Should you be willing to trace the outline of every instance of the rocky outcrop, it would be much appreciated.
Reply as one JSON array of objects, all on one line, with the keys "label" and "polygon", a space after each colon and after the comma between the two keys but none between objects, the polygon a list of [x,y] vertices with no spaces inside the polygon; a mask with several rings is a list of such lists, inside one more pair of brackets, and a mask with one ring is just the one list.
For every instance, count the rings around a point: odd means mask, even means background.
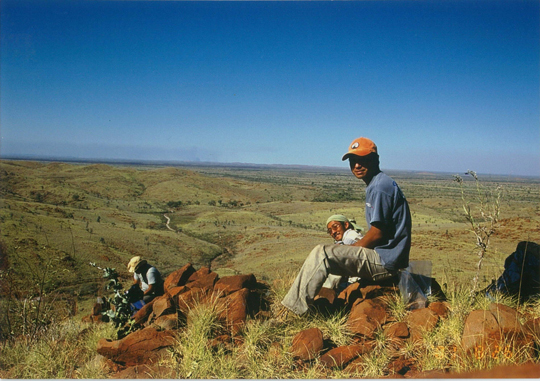
[{"label": "rocky outcrop", "polygon": [[[280,320],[273,319],[269,311],[269,302],[266,298],[268,286],[257,281],[253,274],[229,276],[221,278],[207,267],[196,270],[189,264],[167,276],[165,294],[146,305],[133,316],[135,322],[141,329],[131,333],[121,340],[101,340],[98,345],[98,353],[103,356],[119,370],[125,369],[121,376],[140,378],[140,370],[154,368],[160,364],[156,361],[165,349],[173,345],[177,335],[190,325],[190,312],[202,305],[211,305],[222,328],[216,331],[207,344],[210,349],[231,352],[238,346],[243,345],[242,331],[248,317],[268,319],[268,324],[284,324]],[[446,301],[435,301],[422,308],[409,311],[401,322],[397,320],[390,309],[388,295],[397,293],[397,287],[375,285],[363,286],[356,282],[338,294],[332,290],[323,288],[316,299],[314,307],[321,313],[342,309],[348,312],[346,324],[352,336],[351,344],[339,346],[329,340],[320,328],[314,327],[295,334],[289,352],[297,365],[316,361],[330,372],[339,368],[346,374],[361,371],[364,364],[362,356],[371,352],[382,332],[386,341],[399,353],[399,349],[408,342],[416,345],[443,320],[453,313]],[[485,310],[472,311],[466,319],[462,337],[462,346],[465,351],[484,351],[527,349],[535,350],[535,344],[540,336],[540,318],[527,320],[512,308],[494,303]],[[419,374],[416,370],[415,360],[399,355],[389,360],[385,367],[385,374],[412,377]],[[449,377],[443,370],[423,376],[428,377]],[[276,356],[280,351],[281,343],[273,343],[270,348],[275,348]],[[96,306],[91,316],[100,312],[100,306]]]},{"label": "rocky outcrop", "polygon": [[[240,342],[235,337],[241,332],[249,315],[254,315],[269,304],[262,302],[267,286],[258,282],[253,274],[230,276],[219,279],[219,275],[205,266],[196,271],[190,263],[168,275],[164,282],[165,294],[145,305],[133,315],[134,326],[142,328],[119,340],[101,340],[98,345],[98,353],[122,368],[152,364],[163,350],[173,345],[177,334],[189,324],[189,312],[201,305],[211,303],[223,328],[219,341],[216,337],[210,346]],[[96,305],[92,314],[84,319],[89,322],[101,320],[101,305]]]},{"label": "rocky outcrop", "polygon": [[186,265],[170,274],[164,281],[164,289],[167,291],[173,288],[180,286],[184,286],[187,282],[190,277],[196,272],[192,265],[188,263]]},{"label": "rocky outcrop", "polygon": [[248,288],[243,288],[231,294],[230,294],[224,298],[218,300],[218,311],[222,311],[218,316],[233,336],[238,334],[244,326],[248,312],[247,307],[247,303],[249,292]]},{"label": "rocky outcrop", "polygon": [[235,292],[245,288],[250,289],[256,287],[256,278],[252,273],[247,275],[243,275],[227,276],[222,278],[217,281],[214,287],[214,291],[220,292],[224,295],[228,295]]}]

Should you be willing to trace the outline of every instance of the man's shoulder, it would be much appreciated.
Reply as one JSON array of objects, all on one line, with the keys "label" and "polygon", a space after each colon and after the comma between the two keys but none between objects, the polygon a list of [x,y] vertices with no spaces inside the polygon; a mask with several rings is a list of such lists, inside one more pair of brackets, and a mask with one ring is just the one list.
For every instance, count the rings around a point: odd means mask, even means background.
[{"label": "man's shoulder", "polygon": [[381,172],[374,177],[372,182],[366,191],[369,196],[374,198],[376,194],[383,194],[389,197],[396,197],[397,194],[399,198],[400,197],[404,197],[403,193],[398,185],[394,179],[387,175],[383,172]]},{"label": "man's shoulder", "polygon": [[370,184],[369,188],[378,190],[392,189],[395,186],[397,186],[397,183],[389,176],[383,172],[380,172],[373,178],[371,183]]},{"label": "man's shoulder", "polygon": [[161,274],[157,268],[152,266],[148,271],[147,274],[150,274],[156,277],[161,277]]}]

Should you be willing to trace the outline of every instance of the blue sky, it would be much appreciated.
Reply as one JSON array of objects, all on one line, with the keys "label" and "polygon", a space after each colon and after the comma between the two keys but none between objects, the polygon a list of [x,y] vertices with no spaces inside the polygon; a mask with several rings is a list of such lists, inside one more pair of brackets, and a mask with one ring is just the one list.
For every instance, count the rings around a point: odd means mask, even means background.
[{"label": "blue sky", "polygon": [[341,159],[351,141],[360,136],[370,137],[378,145],[383,169],[460,172],[470,169],[482,173],[540,176],[540,3],[536,1],[390,1],[322,2],[96,1],[47,1],[1,0],[1,126],[0,155],[4,156],[23,155],[111,159],[176,160],[310,165],[348,167]]}]

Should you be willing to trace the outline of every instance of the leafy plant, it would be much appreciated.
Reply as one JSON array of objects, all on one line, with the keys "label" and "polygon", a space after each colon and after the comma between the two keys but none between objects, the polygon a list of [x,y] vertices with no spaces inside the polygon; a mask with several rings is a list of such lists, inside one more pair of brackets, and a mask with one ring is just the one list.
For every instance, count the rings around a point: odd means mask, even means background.
[{"label": "leafy plant", "polygon": [[103,268],[99,267],[94,263],[90,262],[90,265],[103,271],[103,278],[108,279],[107,290],[113,290],[113,296],[106,299],[106,305],[115,306],[101,313],[113,323],[115,328],[119,328],[117,332],[118,338],[124,337],[137,328],[134,321],[131,317],[132,313],[128,296],[123,290],[123,286],[118,279],[118,274],[115,268]]}]

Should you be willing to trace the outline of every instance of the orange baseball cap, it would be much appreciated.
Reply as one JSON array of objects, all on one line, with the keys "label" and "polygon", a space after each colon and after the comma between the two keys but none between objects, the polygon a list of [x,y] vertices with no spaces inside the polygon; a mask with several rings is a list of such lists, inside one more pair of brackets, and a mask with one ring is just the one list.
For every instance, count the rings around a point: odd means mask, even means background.
[{"label": "orange baseball cap", "polygon": [[343,161],[347,159],[352,155],[360,156],[364,156],[368,155],[372,153],[377,153],[377,147],[374,142],[369,139],[364,137],[361,137],[354,140],[349,147],[348,151],[342,158]]}]

